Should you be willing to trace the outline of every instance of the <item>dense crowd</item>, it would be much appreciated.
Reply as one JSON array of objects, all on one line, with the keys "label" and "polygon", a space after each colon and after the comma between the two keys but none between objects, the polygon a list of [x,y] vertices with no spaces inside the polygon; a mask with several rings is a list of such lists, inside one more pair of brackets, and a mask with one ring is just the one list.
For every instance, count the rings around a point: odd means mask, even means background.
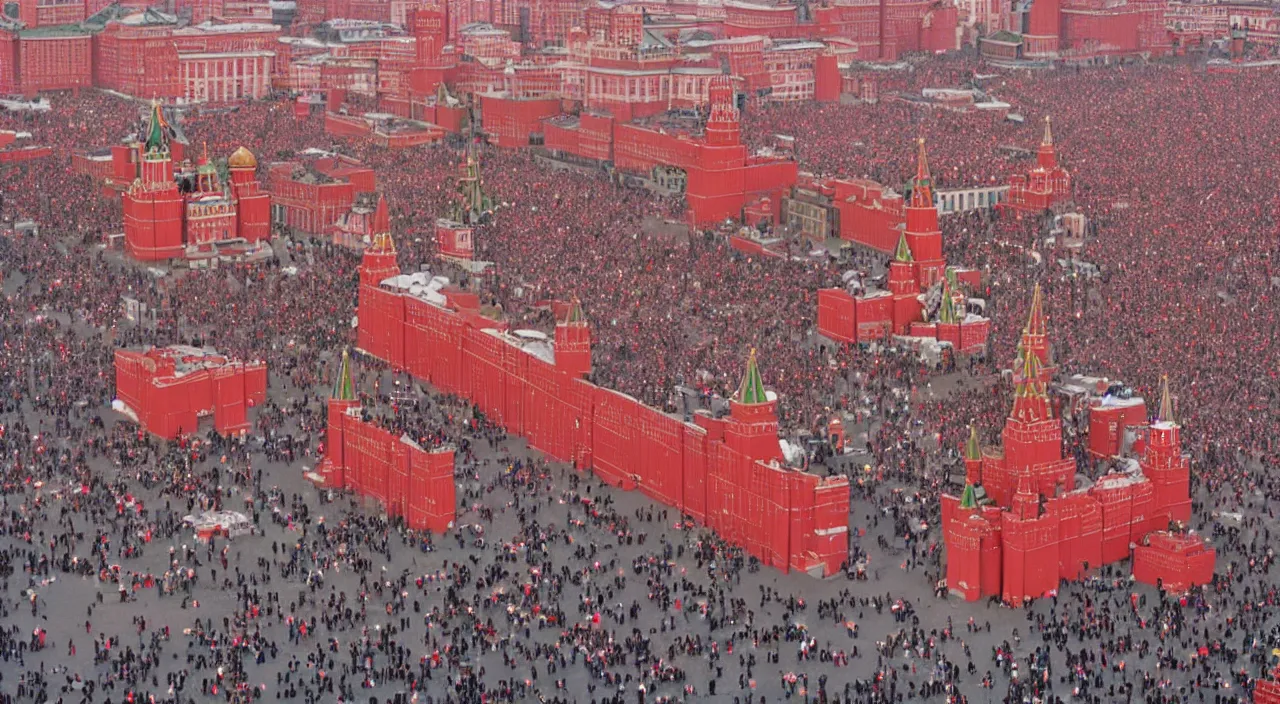
[{"label": "dense crowd", "polygon": [[[1035,147],[1038,117],[1052,113],[1061,159],[1076,179],[1076,202],[1096,228],[1080,256],[1102,272],[1090,278],[1059,266],[1040,219],[974,214],[943,220],[949,261],[984,266],[993,332],[989,361],[946,374],[907,354],[873,354],[823,343],[814,333],[816,289],[838,282],[839,266],[823,257],[758,261],[733,252],[718,236],[661,226],[681,216],[682,204],[618,186],[599,174],[547,171],[529,153],[481,148],[483,178],[499,209],[477,233],[480,256],[496,264],[480,291],[522,327],[548,324],[539,302],[579,296],[593,325],[595,381],[668,407],[678,384],[727,397],[754,346],[789,432],[820,427],[836,409],[859,413],[871,471],[855,475],[851,563],[878,582],[819,582],[758,571],[751,559],[662,509],[534,457],[459,401],[416,388],[413,402],[389,398],[392,377],[373,360],[360,360],[356,383],[373,416],[417,437],[458,446],[459,527],[447,535],[423,536],[301,480],[323,440],[323,403],[355,311],[357,254],[310,238],[277,237],[272,260],[159,275],[97,245],[120,226],[120,207],[70,168],[68,151],[112,144],[138,128],[139,107],[96,93],[54,101],[51,113],[0,117],[0,128],[25,129],[60,152],[46,163],[0,171],[0,220],[35,219],[41,232],[0,237],[4,300],[0,326],[0,495],[0,573],[5,577],[0,635],[0,701],[356,700],[370,696],[417,701],[677,701],[712,695],[750,702],[783,699],[883,702],[920,697],[1166,702],[1237,701],[1277,647],[1269,544],[1277,455],[1276,239],[1274,83],[1264,74],[1206,75],[1178,67],[999,75],[985,89],[1028,115],[1027,125],[889,100],[874,106],[773,106],[745,112],[744,135],[795,134],[804,169],[900,181],[914,169],[912,139],[924,134],[940,186],[998,182],[1027,163],[1005,161],[1001,146]],[[1171,373],[1194,467],[1195,525],[1216,542],[1220,580],[1185,597],[1134,589],[1118,568],[1021,612],[935,600],[942,562],[935,507],[968,422],[994,442],[1011,400],[994,367],[1011,359],[1034,283],[1045,286],[1050,338],[1063,371],[1111,375],[1150,395],[1160,374]],[[204,436],[161,444],[111,413],[115,346],[198,343],[269,363],[271,391],[246,442]],[[218,155],[249,145],[264,164],[310,146],[338,148],[372,166],[387,197],[404,270],[432,261],[431,221],[449,205],[460,151],[447,145],[392,153],[358,141],[334,145],[315,118],[297,122],[289,104],[255,103],[231,112],[187,115],[183,131]],[[263,535],[197,544],[181,515],[220,507],[251,513]],[[973,77],[974,67],[950,62],[902,78],[903,90],[952,85]],[[138,299],[153,315],[134,322],[121,317],[121,296]]]}]

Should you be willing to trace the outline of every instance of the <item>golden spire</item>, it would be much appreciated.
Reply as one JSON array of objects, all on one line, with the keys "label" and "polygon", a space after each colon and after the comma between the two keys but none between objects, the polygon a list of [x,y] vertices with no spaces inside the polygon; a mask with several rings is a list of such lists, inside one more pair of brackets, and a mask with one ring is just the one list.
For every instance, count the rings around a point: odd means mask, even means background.
[{"label": "golden spire", "polygon": [[924,137],[920,137],[917,141],[918,147],[918,155],[917,174],[911,186],[911,207],[933,207],[932,183],[927,160]]},{"label": "golden spire", "polygon": [[1024,330],[1024,334],[1037,335],[1046,335],[1046,323],[1043,311],[1043,297],[1041,288],[1038,282],[1034,288],[1032,301],[1027,324]]},{"label": "golden spire", "polygon": [[1053,143],[1051,131],[1051,117],[1047,115],[1044,119],[1045,124],[1044,135],[1042,143],[1045,146],[1051,146]]},{"label": "golden spire", "polygon": [[964,458],[967,460],[981,460],[981,455],[978,436],[975,424],[971,423],[969,427],[970,433],[965,445]]},{"label": "golden spire", "polygon": [[1173,405],[1169,389],[1168,374],[1161,376],[1161,397],[1159,411],[1157,420],[1160,422],[1165,422],[1173,425],[1177,424],[1175,419]]},{"label": "golden spire", "polygon": [[1041,379],[1041,365],[1039,359],[1034,353],[1027,352],[1022,361],[1022,374],[1016,385],[1012,417],[1024,422],[1034,422],[1048,419],[1052,417],[1044,382]]}]

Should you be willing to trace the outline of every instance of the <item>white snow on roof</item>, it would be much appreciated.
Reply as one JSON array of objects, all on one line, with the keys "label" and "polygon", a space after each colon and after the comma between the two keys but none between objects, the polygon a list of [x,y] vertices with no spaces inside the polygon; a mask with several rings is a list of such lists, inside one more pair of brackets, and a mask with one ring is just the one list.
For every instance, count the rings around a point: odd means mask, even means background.
[{"label": "white snow on roof", "polygon": [[187,35],[203,33],[229,34],[255,32],[278,32],[280,28],[273,24],[267,23],[246,22],[222,24],[217,24],[207,21],[196,25],[175,30],[173,35]]},{"label": "white snow on roof", "polygon": [[382,285],[402,290],[409,295],[437,306],[445,306],[448,300],[440,291],[449,285],[449,278],[441,276],[432,276],[427,272],[417,272],[412,274],[403,274],[383,280]]},{"label": "white snow on roof", "polygon": [[1144,405],[1146,401],[1141,397],[1133,397],[1126,399],[1109,396],[1103,396],[1100,401],[1100,405],[1104,407],[1109,407],[1124,408]]}]

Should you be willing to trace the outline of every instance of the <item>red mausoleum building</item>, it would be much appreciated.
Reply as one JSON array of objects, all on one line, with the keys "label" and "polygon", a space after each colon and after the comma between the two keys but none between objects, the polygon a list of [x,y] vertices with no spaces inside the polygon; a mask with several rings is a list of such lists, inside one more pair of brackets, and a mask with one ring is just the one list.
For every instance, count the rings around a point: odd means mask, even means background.
[{"label": "red mausoleum building", "polygon": [[171,346],[135,351],[122,349],[115,351],[116,387],[116,402],[113,406],[138,422],[143,429],[161,438],[172,439],[199,432],[199,420],[212,415],[214,428],[222,435],[243,434],[250,428],[246,410],[266,401],[267,371],[265,363],[233,361],[211,350],[184,346]]},{"label": "red mausoleum building", "polygon": [[354,158],[307,149],[295,160],[269,164],[267,178],[267,188],[272,198],[272,222],[310,236],[326,234],[356,205],[359,196],[372,193],[377,189],[375,172]]}]

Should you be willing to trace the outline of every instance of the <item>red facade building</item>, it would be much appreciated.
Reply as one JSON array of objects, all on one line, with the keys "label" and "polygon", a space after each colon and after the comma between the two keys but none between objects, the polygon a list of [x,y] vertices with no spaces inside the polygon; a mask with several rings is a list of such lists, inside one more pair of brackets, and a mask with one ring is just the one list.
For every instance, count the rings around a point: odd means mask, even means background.
[{"label": "red facade building", "polygon": [[507,325],[479,315],[473,297],[443,291],[419,275],[401,276],[389,234],[365,250],[360,276],[358,343],[362,350],[445,391],[466,397],[489,418],[553,458],[591,469],[610,485],[641,492],[705,523],[773,567],[822,575],[835,573],[847,557],[848,484],[845,478],[825,479],[781,466],[774,396],[765,390],[753,355],[728,417],[698,414],[694,423],[682,422],[614,391],[598,387],[584,380],[591,366],[590,329],[579,305],[573,304],[555,326],[554,339],[533,331],[507,332]]},{"label": "red facade building", "polygon": [[321,235],[331,232],[335,225],[352,210],[361,194],[372,194],[376,188],[375,172],[352,157],[308,150],[295,160],[273,163],[268,167],[267,188],[272,197],[273,222],[304,234]]},{"label": "red facade building", "polygon": [[227,160],[231,182],[223,184],[214,166],[203,153],[195,166],[185,163],[175,172],[170,144],[170,132],[158,102],[154,102],[146,130],[146,140],[127,150],[116,150],[112,154],[123,162],[121,169],[126,170],[131,163],[138,174],[123,195],[125,246],[130,255],[139,260],[152,261],[184,256],[216,253],[219,245],[256,245],[270,238],[271,196],[260,189],[256,176],[257,160],[247,149],[240,147]]},{"label": "red facade building", "polygon": [[162,438],[173,439],[199,432],[199,420],[212,415],[214,428],[222,435],[243,434],[249,430],[247,410],[266,401],[267,371],[264,362],[235,362],[210,350],[183,346],[139,350],[117,350],[115,354],[116,384],[116,408],[138,422],[143,429]]},{"label": "red facade building", "polygon": [[[738,108],[734,104],[734,91],[730,77],[718,74],[709,82],[710,109],[701,134],[690,131],[670,131],[660,126],[614,123],[610,117],[587,115],[576,121],[556,120],[550,122],[545,135],[547,149],[594,160],[609,152],[615,165],[620,170],[649,175],[660,167],[682,171],[686,178],[685,194],[691,221],[697,225],[718,223],[728,219],[741,220],[744,207],[765,198],[778,203],[795,183],[799,169],[792,158],[769,154],[751,155],[741,140]],[[606,147],[603,141],[611,125],[612,147]]]},{"label": "red facade building", "polygon": [[1189,461],[1181,452],[1179,432],[1165,379],[1159,415],[1151,427],[1151,439],[1140,461],[1122,459],[1122,470],[1101,476],[1091,487],[1075,489],[1076,462],[1062,453],[1062,422],[1053,415],[1046,389],[1037,340],[1044,320],[1037,292],[1020,350],[1014,404],[1005,426],[1002,448],[981,448],[974,428],[964,449],[966,484],[962,496],[942,496],[942,526],[947,549],[947,584],[952,592],[969,601],[996,595],[1011,604],[1055,593],[1061,579],[1081,579],[1092,569],[1131,557],[1130,544],[1146,545],[1140,558],[1135,551],[1134,572],[1149,580],[1164,579],[1183,588],[1211,580],[1214,554],[1199,537],[1163,535],[1172,522],[1184,522],[1190,518]]}]

